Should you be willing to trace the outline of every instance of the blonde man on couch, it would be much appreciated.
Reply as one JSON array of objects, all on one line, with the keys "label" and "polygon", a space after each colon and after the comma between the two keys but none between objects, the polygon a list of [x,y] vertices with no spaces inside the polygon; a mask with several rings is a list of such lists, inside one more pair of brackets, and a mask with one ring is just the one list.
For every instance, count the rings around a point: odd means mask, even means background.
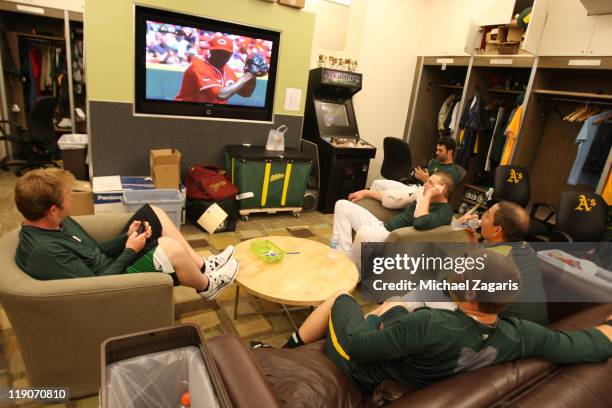
[{"label": "blonde man on couch", "polygon": [[[361,245],[353,243],[352,232],[355,231],[360,238],[358,242],[384,242],[392,231],[400,228],[412,226],[418,230],[427,230],[451,223],[453,212],[448,203],[448,198],[454,186],[452,179],[448,174],[441,172],[430,175],[424,186],[422,197],[415,201],[414,195],[402,190],[396,190],[374,191],[366,189],[351,193],[348,200],[340,200],[335,203],[332,244],[349,256],[360,269]],[[380,201],[384,207],[394,209],[405,208],[402,212],[392,218],[385,223],[379,219],[366,209],[354,203],[365,198],[370,198]]]},{"label": "blonde man on couch", "polygon": [[72,203],[72,189],[75,179],[68,171],[51,168],[33,170],[20,178],[15,188],[15,201],[17,207],[24,217],[15,258],[17,264],[22,270],[35,279],[46,280],[87,277],[156,271],[171,274],[174,283],[192,287],[204,298],[213,299],[236,278],[239,266],[234,257],[234,248],[230,245],[220,254],[203,259],[191,247],[164,211],[148,204],[140,208],[127,223],[122,234],[106,242],[98,243],[73,219],[69,217]]}]

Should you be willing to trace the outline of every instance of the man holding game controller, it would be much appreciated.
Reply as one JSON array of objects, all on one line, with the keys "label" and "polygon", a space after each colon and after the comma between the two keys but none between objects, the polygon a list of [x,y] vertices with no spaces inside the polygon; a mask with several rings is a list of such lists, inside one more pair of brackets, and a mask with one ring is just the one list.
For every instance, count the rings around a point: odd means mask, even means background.
[{"label": "man holding game controller", "polygon": [[257,53],[247,58],[244,65],[244,73],[239,79],[227,64],[234,52],[234,41],[226,36],[215,36],[208,42],[209,50],[205,58],[196,55],[192,58],[191,63],[184,73],[180,91],[174,100],[181,101],[220,104],[227,104],[229,98],[235,94],[245,97],[251,96],[255,89],[257,77],[267,75],[270,67],[263,56]]},{"label": "man holding game controller", "polygon": [[234,257],[235,249],[230,245],[218,255],[202,258],[194,251],[164,211],[158,207],[146,205],[137,210],[125,226],[122,234],[106,242],[98,243],[73,219],[69,216],[72,205],[72,187],[75,180],[70,172],[54,168],[32,170],[19,179],[15,188],[15,201],[17,207],[24,217],[15,258],[16,263],[22,270],[35,279],[44,280],[91,277],[146,272],[161,272],[170,274],[175,284],[193,287],[203,298],[213,299],[236,278],[240,266]]}]

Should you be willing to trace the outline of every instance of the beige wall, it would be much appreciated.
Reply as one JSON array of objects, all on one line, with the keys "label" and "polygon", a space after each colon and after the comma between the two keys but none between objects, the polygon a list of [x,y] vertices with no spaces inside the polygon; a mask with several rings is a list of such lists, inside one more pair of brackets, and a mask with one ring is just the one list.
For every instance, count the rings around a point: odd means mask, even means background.
[{"label": "beige wall", "polygon": [[84,0],[6,0],[14,3],[18,3],[28,5],[36,6],[47,7],[64,10],[69,10],[79,12],[83,12]]},{"label": "beige wall", "polygon": [[322,0],[308,0],[305,9],[316,15],[310,65],[311,69],[317,67],[318,57],[321,54],[328,56],[347,58],[359,60],[363,31],[363,27],[365,20],[368,0],[354,0],[351,7],[341,5]]}]

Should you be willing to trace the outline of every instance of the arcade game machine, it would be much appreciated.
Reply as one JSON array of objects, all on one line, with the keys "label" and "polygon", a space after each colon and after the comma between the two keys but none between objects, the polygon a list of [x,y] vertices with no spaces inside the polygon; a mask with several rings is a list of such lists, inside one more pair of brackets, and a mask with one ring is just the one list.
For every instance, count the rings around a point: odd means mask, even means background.
[{"label": "arcade game machine", "polygon": [[370,159],[374,158],[376,151],[374,147],[360,138],[351,97],[362,89],[362,74],[325,68],[317,68],[310,71],[307,95],[305,118],[302,138],[318,144],[320,173],[319,211],[332,214],[336,200],[346,199],[349,193],[365,188]]}]

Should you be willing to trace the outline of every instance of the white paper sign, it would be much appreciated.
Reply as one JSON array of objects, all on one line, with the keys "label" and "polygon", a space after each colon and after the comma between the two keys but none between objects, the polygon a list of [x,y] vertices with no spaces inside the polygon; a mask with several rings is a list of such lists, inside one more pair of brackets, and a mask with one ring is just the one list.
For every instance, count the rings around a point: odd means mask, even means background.
[{"label": "white paper sign", "polygon": [[454,59],[452,58],[438,58],[437,60],[436,58],[436,63],[441,64],[450,64],[454,63]]},{"label": "white paper sign", "polygon": [[599,59],[592,59],[588,60],[569,60],[568,63],[569,66],[600,66],[601,64],[601,60]]},{"label": "white paper sign", "polygon": [[290,111],[298,111],[300,110],[302,90],[298,88],[286,88],[285,105],[285,110]]},{"label": "white paper sign", "polygon": [[490,64],[493,65],[511,65],[513,64],[513,60],[511,59],[490,59]]},{"label": "white paper sign", "polygon": [[206,210],[198,220],[197,223],[201,226],[211,235],[219,228],[228,216],[228,214],[220,207],[215,203],[206,209]]}]

